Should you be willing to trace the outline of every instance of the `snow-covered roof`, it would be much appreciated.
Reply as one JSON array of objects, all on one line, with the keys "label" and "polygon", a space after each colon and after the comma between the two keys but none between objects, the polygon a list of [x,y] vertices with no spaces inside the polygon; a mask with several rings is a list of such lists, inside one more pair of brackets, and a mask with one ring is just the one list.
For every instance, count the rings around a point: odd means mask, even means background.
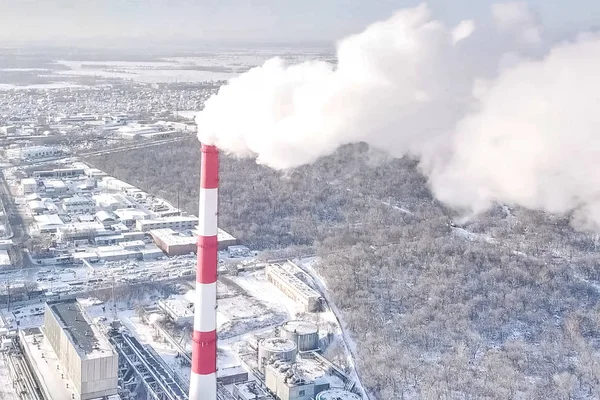
[{"label": "snow-covered roof", "polygon": [[57,215],[53,214],[48,214],[50,215],[44,215],[34,216],[34,218],[39,228],[45,227],[56,226],[60,226],[64,225],[64,223],[61,218]]},{"label": "snow-covered roof", "polygon": [[43,210],[47,209],[46,204],[45,206],[44,202],[38,200],[28,201],[28,205],[31,210]]},{"label": "snow-covered roof", "polygon": [[95,216],[96,219],[101,222],[111,221],[115,221],[116,219],[111,214],[106,211],[103,210],[96,213]]},{"label": "snow-covered roof", "polygon": [[66,204],[72,205],[79,204],[83,204],[87,205],[89,204],[93,204],[93,200],[89,198],[80,196],[72,196],[74,197],[67,198],[63,200],[63,203]]}]

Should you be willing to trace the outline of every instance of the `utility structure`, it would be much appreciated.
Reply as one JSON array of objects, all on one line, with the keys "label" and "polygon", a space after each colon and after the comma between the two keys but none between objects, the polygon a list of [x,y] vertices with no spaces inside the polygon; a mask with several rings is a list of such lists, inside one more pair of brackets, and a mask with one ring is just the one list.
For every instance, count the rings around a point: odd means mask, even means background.
[{"label": "utility structure", "polygon": [[218,198],[218,170],[219,164],[218,151],[215,146],[201,144],[201,176],[199,202],[199,212],[196,284],[195,311],[189,400],[217,400],[217,392],[216,362],[217,357],[216,312],[216,290],[218,255],[217,226]]}]

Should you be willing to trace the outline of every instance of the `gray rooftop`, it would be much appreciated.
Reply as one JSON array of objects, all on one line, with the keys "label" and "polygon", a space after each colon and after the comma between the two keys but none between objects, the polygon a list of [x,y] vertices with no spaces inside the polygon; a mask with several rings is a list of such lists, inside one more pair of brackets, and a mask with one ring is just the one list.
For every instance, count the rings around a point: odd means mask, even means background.
[{"label": "gray rooftop", "polygon": [[90,322],[85,312],[79,303],[74,299],[61,301],[49,302],[47,304],[60,323],[65,332],[82,358],[95,358],[104,355],[112,354],[114,351],[107,338],[94,326]]}]

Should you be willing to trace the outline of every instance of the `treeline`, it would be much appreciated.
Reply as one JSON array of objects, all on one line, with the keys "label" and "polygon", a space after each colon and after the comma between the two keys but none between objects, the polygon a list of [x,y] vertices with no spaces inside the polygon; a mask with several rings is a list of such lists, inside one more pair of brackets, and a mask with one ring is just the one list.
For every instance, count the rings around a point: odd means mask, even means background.
[{"label": "treeline", "polygon": [[[284,249],[293,245],[306,250],[306,245],[315,247],[322,260],[318,268],[357,343],[358,365],[365,384],[378,399],[509,399],[513,398],[590,399],[600,398],[600,364],[597,360],[600,336],[597,236],[572,231],[568,219],[528,210],[500,206],[458,228],[450,223],[455,216],[432,198],[412,159],[389,159],[363,145],[351,145],[311,165],[282,173],[267,169],[251,161],[222,156],[220,199],[220,225],[255,249]],[[118,153],[89,160],[98,167],[145,190],[179,203],[186,211],[197,214],[199,154],[196,140],[187,143]]]}]

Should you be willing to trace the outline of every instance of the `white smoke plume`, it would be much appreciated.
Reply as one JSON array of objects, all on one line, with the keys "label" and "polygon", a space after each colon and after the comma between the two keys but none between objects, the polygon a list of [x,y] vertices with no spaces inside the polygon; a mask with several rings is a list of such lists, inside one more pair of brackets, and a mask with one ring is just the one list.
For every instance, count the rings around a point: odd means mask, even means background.
[{"label": "white smoke plume", "polygon": [[517,37],[517,39],[530,44],[537,44],[541,43],[542,39],[541,25],[538,18],[530,9],[527,3],[517,2],[501,3],[492,5],[492,12],[496,25],[501,31],[506,32]]},{"label": "white smoke plume", "polygon": [[[591,227],[600,227],[600,175],[595,168],[600,166],[600,114],[597,110],[600,100],[600,36],[588,34],[553,47],[543,57],[523,55],[517,43],[514,51],[483,49],[474,21],[464,21],[456,27],[447,27],[432,18],[427,5],[400,11],[387,20],[373,24],[361,33],[342,40],[337,47],[338,66],[318,61],[289,66],[282,59],[274,59],[234,79],[206,102],[205,108],[197,117],[199,139],[230,153],[257,158],[258,162],[277,169],[289,168],[312,162],[344,144],[363,141],[396,157],[407,155],[420,157],[422,170],[429,174],[432,191],[440,200],[465,211],[479,212],[497,202],[562,213],[576,212],[580,221]],[[517,35],[530,44],[541,39],[541,27],[528,9],[516,3],[492,7],[492,13],[499,25],[497,35]],[[491,32],[483,32],[484,44]]]}]

